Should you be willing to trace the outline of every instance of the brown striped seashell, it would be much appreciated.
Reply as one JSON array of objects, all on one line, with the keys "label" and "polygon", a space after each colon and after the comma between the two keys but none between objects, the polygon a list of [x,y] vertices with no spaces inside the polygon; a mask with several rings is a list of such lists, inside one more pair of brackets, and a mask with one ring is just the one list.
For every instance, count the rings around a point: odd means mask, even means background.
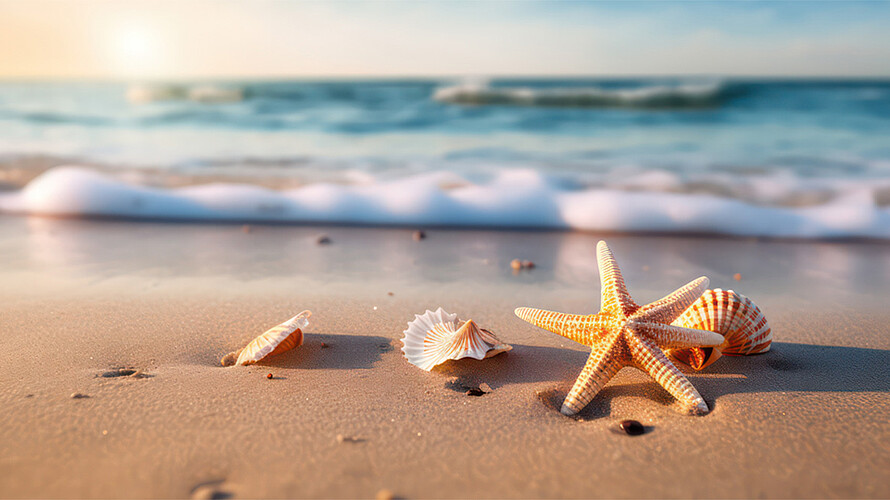
[{"label": "brown striped seashell", "polygon": [[668,352],[673,358],[690,366],[697,371],[705,368],[724,355],[750,355],[769,351],[772,338],[772,332],[766,319],[756,304],[748,298],[732,290],[713,289],[708,290],[673,322],[674,326],[712,331],[723,335],[725,340],[720,346],[670,350]]},{"label": "brown striped seashell", "polygon": [[305,310],[287,321],[268,330],[253,340],[242,349],[224,356],[221,361],[224,366],[237,365],[248,365],[253,364],[269,356],[273,356],[290,350],[301,345],[303,341],[303,335],[302,330],[308,326],[308,320],[311,315],[311,311]]},{"label": "brown striped seashell", "polygon": [[409,323],[402,339],[403,346],[402,350],[409,362],[424,370],[429,371],[435,366],[449,360],[455,360],[468,357],[480,360],[511,350],[512,346],[503,343],[489,331],[481,328],[472,320],[462,321],[454,314],[447,313],[440,307],[435,312],[427,310],[424,315],[415,315],[415,320]]}]

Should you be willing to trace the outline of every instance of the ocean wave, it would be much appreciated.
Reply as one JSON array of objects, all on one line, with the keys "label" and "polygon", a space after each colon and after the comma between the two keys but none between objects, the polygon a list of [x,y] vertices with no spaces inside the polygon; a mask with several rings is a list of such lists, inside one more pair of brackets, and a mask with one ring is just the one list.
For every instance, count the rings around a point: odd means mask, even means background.
[{"label": "ocean wave", "polygon": [[531,170],[504,171],[487,183],[473,184],[455,174],[439,172],[394,180],[352,185],[317,183],[285,191],[235,184],[209,184],[170,189],[131,185],[83,167],[59,167],[43,173],[20,191],[0,194],[0,212],[55,216],[100,217],[179,221],[221,221],[295,223],[341,223],[363,225],[381,225],[568,229],[593,231],[698,234],[794,238],[867,238],[890,239],[890,208],[876,204],[874,192],[854,188],[821,204],[803,207],[760,206],[733,199],[707,195],[660,192],[625,191],[607,188],[570,188]]},{"label": "ocean wave", "polygon": [[474,83],[457,85],[437,89],[432,96],[435,101],[446,103],[472,105],[504,105],[570,107],[607,107],[653,109],[700,108],[717,107],[727,95],[726,86],[721,83],[712,83],[669,85],[653,85],[634,88],[608,88],[598,87],[570,88],[491,87],[487,85]]},{"label": "ocean wave", "polygon": [[132,104],[144,104],[156,102],[185,100],[203,103],[219,103],[238,102],[244,99],[244,90],[238,87],[227,86],[199,85],[190,86],[186,85],[167,85],[157,84],[155,85],[131,85],[126,92],[126,100]]}]

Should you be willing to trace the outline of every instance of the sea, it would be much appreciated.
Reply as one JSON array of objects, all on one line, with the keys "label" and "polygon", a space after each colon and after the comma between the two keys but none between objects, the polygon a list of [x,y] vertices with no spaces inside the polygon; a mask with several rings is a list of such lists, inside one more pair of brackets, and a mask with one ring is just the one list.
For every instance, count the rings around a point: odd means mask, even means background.
[{"label": "sea", "polygon": [[696,234],[814,239],[851,238],[890,239],[890,80],[741,79],[687,78],[579,79],[413,79],[177,82],[167,83],[75,82],[0,82],[0,172],[16,168],[30,158],[48,159],[52,167],[25,185],[0,191],[0,211],[7,213],[201,222],[308,223],[426,227],[523,228],[641,233]]}]

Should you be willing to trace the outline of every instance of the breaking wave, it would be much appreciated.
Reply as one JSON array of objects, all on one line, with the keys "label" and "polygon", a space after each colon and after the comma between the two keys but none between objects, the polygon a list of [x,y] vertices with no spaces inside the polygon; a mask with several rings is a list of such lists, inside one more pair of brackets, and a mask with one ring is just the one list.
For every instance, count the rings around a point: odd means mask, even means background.
[{"label": "breaking wave", "polygon": [[728,94],[725,85],[718,83],[701,83],[703,84],[654,85],[631,88],[615,88],[593,87],[574,88],[570,87],[550,88],[510,87],[494,87],[483,84],[463,84],[440,88],[433,93],[433,100],[445,103],[472,105],[506,105],[529,106],[578,107],[601,107],[658,109],[705,108],[718,106]]},{"label": "breaking wave", "polygon": [[371,180],[359,185],[316,183],[282,191],[241,184],[208,184],[177,188],[153,188],[126,183],[81,167],[59,167],[41,174],[20,191],[0,193],[0,212],[55,216],[119,218],[178,221],[225,221],[281,223],[341,223],[361,225],[384,225],[563,229],[618,232],[642,232],[800,238],[867,238],[890,239],[890,207],[876,203],[876,192],[854,186],[821,203],[800,207],[758,205],[737,199],[690,193],[621,190],[614,187],[589,187],[567,186],[531,170],[505,170],[486,183],[471,183],[453,173],[436,172],[388,181]]}]

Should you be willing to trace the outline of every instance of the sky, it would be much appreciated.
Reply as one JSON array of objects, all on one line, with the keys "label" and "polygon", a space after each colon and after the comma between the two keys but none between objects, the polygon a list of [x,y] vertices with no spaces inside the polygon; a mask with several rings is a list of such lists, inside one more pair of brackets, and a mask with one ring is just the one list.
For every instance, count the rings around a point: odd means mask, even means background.
[{"label": "sky", "polygon": [[134,0],[0,0],[0,78],[200,79],[213,78],[500,76],[721,75],[730,76],[890,76],[890,1],[858,2],[713,2],[461,1],[414,0],[410,1]]}]

